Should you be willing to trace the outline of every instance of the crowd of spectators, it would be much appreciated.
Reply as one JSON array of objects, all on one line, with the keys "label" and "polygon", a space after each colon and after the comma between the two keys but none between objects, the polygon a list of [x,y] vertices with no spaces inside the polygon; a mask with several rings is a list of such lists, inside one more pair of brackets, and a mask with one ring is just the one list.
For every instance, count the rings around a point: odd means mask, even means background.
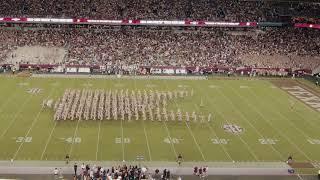
[{"label": "crowd of spectators", "polygon": [[[236,67],[243,66],[258,67],[281,68],[304,69],[313,69],[320,66],[319,55],[320,57],[320,38],[317,31],[306,29],[280,28],[273,28],[251,33],[233,34],[224,30],[217,29],[206,31],[160,30],[141,29],[139,30],[107,30],[97,29],[93,30],[87,29],[46,29],[14,30],[0,29],[0,63],[5,63],[10,56],[15,56],[11,52],[20,46],[30,46],[61,47],[67,49],[67,55],[65,59],[65,64],[88,65],[105,65],[110,68],[114,66],[128,69],[132,68],[134,69],[140,66],[167,66],[190,67],[198,67],[231,66]],[[27,61],[22,58],[21,61]]]},{"label": "crowd of spectators", "polygon": [[193,175],[200,176],[198,177],[203,178],[207,176],[208,167],[207,166],[205,167],[199,167],[195,166],[193,170]]},{"label": "crowd of spectators", "polygon": [[203,20],[226,21],[258,21],[271,20],[281,16],[298,16],[309,17],[319,16],[320,4],[303,2],[305,3],[291,1],[291,2],[264,1],[220,0],[110,0],[106,1],[100,0],[53,0],[49,1],[37,0],[7,0],[2,2],[0,9],[0,17],[14,16],[23,17],[67,17],[72,18],[76,17],[100,19],[168,19],[172,20],[177,19],[183,20],[186,19]]},{"label": "crowd of spectators", "polygon": [[[172,178],[172,176],[170,172],[170,170],[166,169],[160,172],[160,170],[156,169],[152,171],[145,167],[140,167],[136,165],[135,166],[129,165],[121,165],[109,168],[105,168],[101,166],[93,165],[92,166],[88,164],[86,165],[83,163],[79,168],[76,163],[74,166],[74,179],[80,180],[109,180],[113,179],[126,180],[150,179],[157,180],[168,180]],[[55,177],[58,177],[61,172],[56,168],[54,172]]]},{"label": "crowd of spectators", "polygon": [[83,163],[81,170],[80,175],[82,178],[87,180],[92,179],[119,179],[123,180],[140,179],[147,179],[147,169],[145,168],[138,168],[138,166],[128,166],[124,165],[122,166],[112,167],[109,169],[104,169],[103,167],[94,165],[91,168],[90,165],[84,165]]}]

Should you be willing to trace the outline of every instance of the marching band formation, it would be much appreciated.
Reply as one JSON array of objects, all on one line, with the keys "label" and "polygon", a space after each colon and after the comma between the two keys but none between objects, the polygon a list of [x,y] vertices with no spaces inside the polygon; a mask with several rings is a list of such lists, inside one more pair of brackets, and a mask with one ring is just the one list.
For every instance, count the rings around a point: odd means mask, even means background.
[{"label": "marching band formation", "polygon": [[190,116],[188,112],[183,113],[179,108],[176,112],[172,110],[167,111],[167,106],[168,102],[179,98],[184,98],[188,96],[193,96],[193,90],[189,91],[182,90],[178,91],[156,91],[148,90],[129,91],[128,89],[124,90],[110,90],[106,91],[102,90],[95,90],[85,89],[81,90],[75,89],[66,89],[62,98],[56,101],[54,107],[54,120],[129,120],[127,121],[143,119],[141,120],[160,121],[182,121],[191,122],[189,121],[197,122],[199,116],[200,122],[209,121],[211,120],[211,114],[206,117],[203,115],[197,115],[194,111]]}]

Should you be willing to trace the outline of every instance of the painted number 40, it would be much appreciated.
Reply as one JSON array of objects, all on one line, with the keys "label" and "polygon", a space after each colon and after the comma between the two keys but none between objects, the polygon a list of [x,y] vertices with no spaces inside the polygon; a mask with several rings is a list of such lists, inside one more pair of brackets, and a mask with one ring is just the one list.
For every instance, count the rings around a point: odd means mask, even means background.
[{"label": "painted number 40", "polygon": [[273,144],[271,145],[277,144],[275,143],[279,140],[275,139],[271,139],[267,138],[269,139],[259,139],[259,142],[262,144]]},{"label": "painted number 40", "polygon": [[75,143],[79,143],[77,144],[81,143],[81,138],[79,137],[74,137],[76,138],[68,137],[70,138],[66,138],[65,141],[68,143],[72,143],[70,144]]},{"label": "painted number 40", "polygon": [[211,142],[214,144],[228,144],[229,140],[230,139],[211,139]]}]

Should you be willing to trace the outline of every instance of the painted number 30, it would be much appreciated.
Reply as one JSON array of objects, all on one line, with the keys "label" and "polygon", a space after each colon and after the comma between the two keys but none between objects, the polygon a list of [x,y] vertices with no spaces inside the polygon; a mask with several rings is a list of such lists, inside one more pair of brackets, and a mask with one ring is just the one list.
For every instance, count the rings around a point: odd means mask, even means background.
[{"label": "painted number 30", "polygon": [[24,143],[24,142],[28,143],[32,142],[32,137],[17,137],[16,140],[17,143]]},{"label": "painted number 30", "polygon": [[[130,139],[131,138],[115,138],[115,143],[117,144],[126,143],[127,144],[131,142]],[[123,141],[122,142],[122,140],[123,140]]]}]

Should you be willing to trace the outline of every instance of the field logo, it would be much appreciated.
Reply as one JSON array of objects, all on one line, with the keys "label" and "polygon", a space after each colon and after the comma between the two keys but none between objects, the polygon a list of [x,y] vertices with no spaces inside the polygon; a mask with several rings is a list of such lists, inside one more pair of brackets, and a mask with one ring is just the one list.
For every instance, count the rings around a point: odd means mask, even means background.
[{"label": "field logo", "polygon": [[235,124],[225,124],[224,126],[223,124],[223,129],[227,132],[234,134],[239,134],[243,132],[244,130],[245,129]]}]

